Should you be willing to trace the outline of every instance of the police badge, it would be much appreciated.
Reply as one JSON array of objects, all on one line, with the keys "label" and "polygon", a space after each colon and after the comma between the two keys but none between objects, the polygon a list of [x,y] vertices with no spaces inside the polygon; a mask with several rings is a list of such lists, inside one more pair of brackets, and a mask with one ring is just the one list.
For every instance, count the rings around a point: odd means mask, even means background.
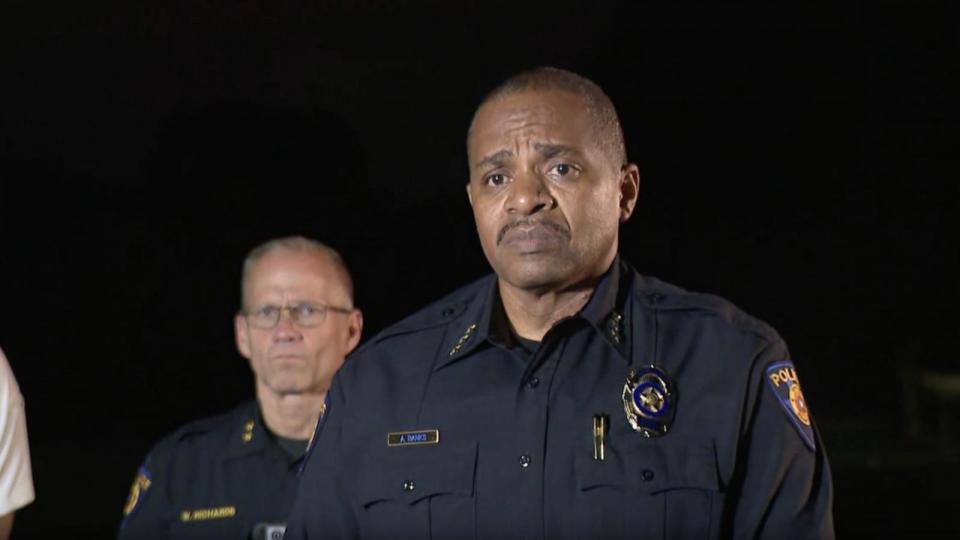
[{"label": "police badge", "polygon": [[627,419],[633,429],[648,437],[657,437],[666,433],[669,429],[673,419],[676,396],[673,382],[664,371],[654,366],[649,366],[636,370],[631,370],[623,390],[622,398]]}]

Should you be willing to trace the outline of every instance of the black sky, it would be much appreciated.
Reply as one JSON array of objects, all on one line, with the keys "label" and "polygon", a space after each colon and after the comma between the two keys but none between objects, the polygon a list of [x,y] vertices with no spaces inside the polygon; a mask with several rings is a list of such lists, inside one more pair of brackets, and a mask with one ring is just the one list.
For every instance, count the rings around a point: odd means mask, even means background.
[{"label": "black sky", "polygon": [[[478,99],[501,79],[521,69],[546,64],[573,69],[601,83],[620,110],[630,157],[642,170],[641,198],[633,219],[623,228],[622,252],[640,271],[692,289],[720,294],[776,327],[790,345],[836,472],[838,528],[848,531],[908,529],[947,506],[947,481],[960,479],[955,462],[937,453],[932,423],[919,437],[909,434],[903,382],[926,369],[957,370],[957,182],[952,166],[958,146],[958,24],[935,3],[866,3],[852,6],[760,3],[633,3],[393,2],[367,0],[297,4],[290,2],[173,2],[155,6],[8,1],[0,18],[0,307],[0,339],[26,395],[39,501],[24,511],[17,526],[22,537],[43,537],[66,527],[90,537],[111,536],[134,470],[153,442],[189,419],[222,411],[253,393],[249,370],[233,348],[231,317],[237,306],[239,264],[246,250],[269,237],[297,233],[316,237],[341,249],[354,273],[369,336],[418,307],[489,271],[476,238],[465,194],[464,133]],[[894,513],[884,494],[902,481],[929,485],[911,512]]]}]

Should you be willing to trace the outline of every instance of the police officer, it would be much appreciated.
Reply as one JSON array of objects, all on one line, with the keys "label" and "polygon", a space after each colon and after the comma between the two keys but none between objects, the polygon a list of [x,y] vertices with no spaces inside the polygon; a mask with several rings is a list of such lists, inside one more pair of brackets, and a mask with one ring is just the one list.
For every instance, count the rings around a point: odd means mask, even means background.
[{"label": "police officer", "polygon": [[785,343],[772,328],[714,296],[693,293],[635,272],[618,254],[618,226],[632,214],[639,186],[638,168],[627,161],[615,109],[599,87],[576,74],[543,67],[509,79],[489,95],[476,112],[467,138],[470,178],[467,189],[482,247],[496,273],[465,287],[379,334],[349,359],[332,384],[329,415],[305,466],[287,538],[822,538],[833,537],[830,472]]},{"label": "police officer", "polygon": [[242,309],[235,317],[236,344],[242,356],[248,359],[255,377],[256,400],[243,404],[225,415],[193,421],[157,443],[135,477],[118,535],[122,539],[159,538],[280,538],[296,492],[297,476],[308,442],[325,408],[325,399],[333,375],[360,339],[363,314],[353,306],[351,277],[336,251],[318,242],[301,237],[274,239],[252,250],[243,263],[242,288]]}]

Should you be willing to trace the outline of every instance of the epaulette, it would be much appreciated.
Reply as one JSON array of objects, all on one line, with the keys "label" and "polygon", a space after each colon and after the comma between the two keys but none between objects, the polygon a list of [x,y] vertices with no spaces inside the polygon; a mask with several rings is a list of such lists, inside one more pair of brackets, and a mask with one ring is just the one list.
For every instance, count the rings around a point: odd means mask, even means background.
[{"label": "epaulette", "polygon": [[158,443],[157,448],[164,446],[174,447],[179,443],[200,436],[211,433],[222,433],[227,434],[235,430],[238,423],[252,414],[255,403],[250,400],[225,413],[193,420],[185,424]]},{"label": "epaulette", "polygon": [[418,332],[447,324],[459,317],[472,303],[483,300],[479,296],[482,292],[487,290],[490,281],[496,279],[495,275],[487,275],[453,292],[421,309],[378,333],[355,351],[351,356],[361,355],[366,348],[397,336]]},{"label": "epaulette", "polygon": [[730,301],[715,295],[690,291],[649,276],[642,276],[634,282],[633,297],[648,309],[662,311],[699,311],[716,317],[725,322],[735,330],[752,333],[769,342],[774,342],[781,339],[777,331],[766,323],[746,313]]}]

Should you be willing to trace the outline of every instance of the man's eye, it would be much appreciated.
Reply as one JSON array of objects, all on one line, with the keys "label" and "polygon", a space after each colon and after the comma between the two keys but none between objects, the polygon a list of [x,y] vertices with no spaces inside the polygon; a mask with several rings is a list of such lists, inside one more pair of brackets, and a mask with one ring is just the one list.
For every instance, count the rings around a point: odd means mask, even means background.
[{"label": "man's eye", "polygon": [[315,306],[307,304],[302,304],[295,307],[297,314],[302,317],[307,317],[315,315],[319,310]]},{"label": "man's eye", "polygon": [[265,306],[254,312],[255,316],[263,318],[270,318],[274,316],[278,312],[279,308],[275,306]]},{"label": "man's eye", "polygon": [[566,176],[577,171],[574,166],[569,164],[564,163],[560,163],[552,167],[549,172],[558,176]]},{"label": "man's eye", "polygon": [[489,175],[485,178],[485,183],[489,185],[499,186],[505,183],[507,179],[505,175],[498,173],[493,174]]}]

